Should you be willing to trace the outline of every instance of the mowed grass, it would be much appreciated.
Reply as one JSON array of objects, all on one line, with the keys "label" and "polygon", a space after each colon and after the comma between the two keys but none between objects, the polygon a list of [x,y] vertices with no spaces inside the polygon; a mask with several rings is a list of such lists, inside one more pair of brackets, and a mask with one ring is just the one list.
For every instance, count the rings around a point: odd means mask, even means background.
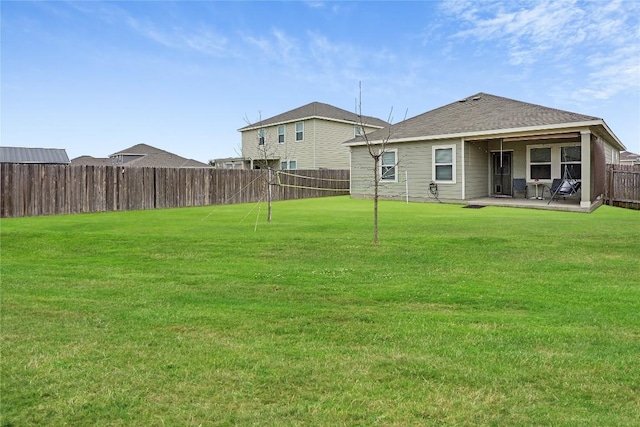
[{"label": "mowed grass", "polygon": [[2,323],[1,425],[172,425],[339,426],[478,425],[631,426],[640,423],[640,212],[604,206],[589,214],[488,207],[476,210],[454,205],[380,202],[380,247],[372,246],[372,201],[338,197],[274,203],[273,223],[267,223],[265,204],[12,219],[1,220]]}]

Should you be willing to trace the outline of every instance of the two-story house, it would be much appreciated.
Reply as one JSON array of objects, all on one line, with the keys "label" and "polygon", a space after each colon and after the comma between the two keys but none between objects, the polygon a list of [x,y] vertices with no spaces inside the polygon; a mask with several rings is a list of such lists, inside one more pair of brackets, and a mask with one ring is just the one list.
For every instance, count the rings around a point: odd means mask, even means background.
[{"label": "two-story house", "polygon": [[275,169],[349,169],[350,149],[341,143],[357,136],[384,128],[388,123],[378,118],[363,116],[361,120],[357,114],[324,103],[314,102],[244,127],[239,130],[242,136],[242,159],[245,168],[254,169],[268,167]]}]

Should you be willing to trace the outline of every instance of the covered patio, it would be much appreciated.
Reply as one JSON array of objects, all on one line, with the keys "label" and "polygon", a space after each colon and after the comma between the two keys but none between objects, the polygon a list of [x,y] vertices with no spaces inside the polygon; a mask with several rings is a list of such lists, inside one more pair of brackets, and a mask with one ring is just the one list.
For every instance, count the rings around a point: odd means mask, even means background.
[{"label": "covered patio", "polygon": [[594,210],[602,204],[601,199],[587,207],[581,207],[580,198],[575,196],[565,199],[561,197],[550,201],[550,196],[545,196],[545,199],[535,199],[504,197],[483,197],[465,201],[468,206],[497,206],[519,208],[535,209],[576,212],[588,213]]},{"label": "covered patio", "polygon": [[[487,172],[486,190],[476,187],[477,192],[468,191],[466,201],[470,204],[584,212],[591,212],[601,205],[601,198],[604,191],[604,172],[607,161],[611,162],[614,156],[611,150],[607,153],[605,149],[605,141],[591,128],[585,129],[559,132],[507,134],[500,138],[471,140],[466,140],[470,153],[483,154]],[[553,192],[561,185],[570,185],[574,191],[567,197],[559,195],[550,202]],[[515,186],[518,180],[520,188]]]}]

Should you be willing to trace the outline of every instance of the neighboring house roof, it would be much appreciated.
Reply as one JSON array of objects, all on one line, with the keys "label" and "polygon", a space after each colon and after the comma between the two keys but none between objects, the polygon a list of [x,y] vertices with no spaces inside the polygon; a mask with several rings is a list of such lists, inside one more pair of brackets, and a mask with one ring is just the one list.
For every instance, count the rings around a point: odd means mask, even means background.
[{"label": "neighboring house roof", "polygon": [[[239,129],[240,132],[244,131],[272,125],[281,124],[309,119],[316,118],[337,121],[352,123],[356,124],[360,122],[360,118],[357,114],[326,104],[318,102],[311,103],[244,127]],[[363,124],[375,127],[386,127],[388,123],[375,117],[363,116],[362,119]]]},{"label": "neighboring house roof", "polygon": [[626,151],[622,151],[620,154],[620,162],[623,163],[627,163],[632,164],[636,163],[640,164],[640,155],[638,154]]},{"label": "neighboring house roof", "polygon": [[[582,126],[601,125],[607,129],[619,146],[623,147],[619,140],[608,129],[602,119],[595,117],[556,109],[484,93],[478,93],[467,98],[462,99],[392,125],[389,129],[381,130],[368,134],[369,141],[383,140],[391,135],[390,141],[420,139],[438,139],[450,137],[472,136],[507,130],[548,129],[561,125],[573,124]],[[363,138],[359,137],[346,142],[346,144],[356,144],[364,142]]]},{"label": "neighboring house roof", "polygon": [[5,163],[19,163],[42,164],[69,164],[70,162],[65,149],[39,148],[11,147],[0,147],[0,162]]},{"label": "neighboring house roof", "polygon": [[146,144],[138,144],[110,155],[109,158],[97,158],[90,156],[83,156],[73,159],[71,163],[75,165],[107,166],[116,165],[130,167],[159,167],[182,168],[192,168],[211,167],[210,165],[192,159],[188,159]]},{"label": "neighboring house roof", "polygon": [[90,156],[81,156],[71,160],[71,164],[75,166],[75,165],[94,166],[112,166],[112,159],[108,158],[97,158]]},{"label": "neighboring house roof", "polygon": [[192,167],[196,168],[203,167],[211,167],[210,165],[192,159],[188,159],[146,144],[138,144],[126,149],[110,155],[111,158],[116,158],[123,155],[123,160],[127,157],[137,157],[130,160],[125,160],[122,166],[133,167],[163,167],[186,168]]}]

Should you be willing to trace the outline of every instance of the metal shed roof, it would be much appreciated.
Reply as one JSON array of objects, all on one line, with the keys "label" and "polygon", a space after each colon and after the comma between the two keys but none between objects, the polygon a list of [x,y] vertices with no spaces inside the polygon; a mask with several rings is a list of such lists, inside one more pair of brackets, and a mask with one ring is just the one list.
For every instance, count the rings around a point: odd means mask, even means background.
[{"label": "metal shed roof", "polygon": [[0,163],[18,163],[41,164],[69,164],[70,161],[66,152],[65,149],[39,148],[13,147],[0,147]]}]

